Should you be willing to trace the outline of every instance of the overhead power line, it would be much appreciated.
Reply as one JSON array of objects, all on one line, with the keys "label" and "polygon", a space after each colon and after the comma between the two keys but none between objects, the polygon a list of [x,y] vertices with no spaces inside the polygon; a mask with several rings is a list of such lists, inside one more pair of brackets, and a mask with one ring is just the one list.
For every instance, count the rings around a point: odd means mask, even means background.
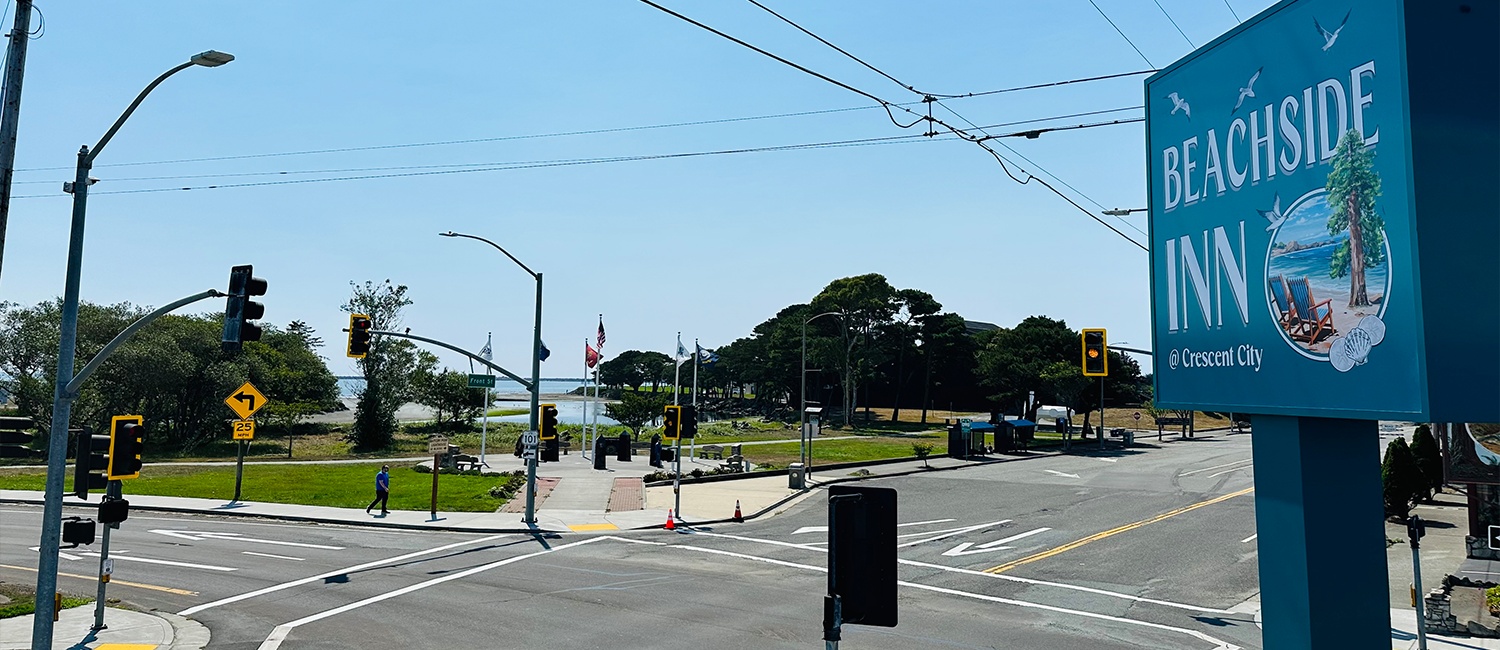
[{"label": "overhead power line", "polygon": [[1196,46],[1190,38],[1183,31],[1170,14],[1164,7],[1159,0],[1153,0],[1159,9],[1183,38],[1189,43],[1190,47],[1196,48]]},{"label": "overhead power line", "polygon": [[[935,127],[940,126],[963,139],[974,143],[992,155],[1011,179],[1023,185],[1034,179],[1041,185],[1059,196],[1089,217],[1143,250],[1149,250],[1146,246],[1125,234],[1045,181],[1030,174],[1024,181],[1011,173],[1004,158],[985,143],[991,136],[975,136],[932,116],[930,106],[927,115],[921,115],[909,109],[790,61],[662,6],[650,0],[639,0],[645,4],[789,66],[871,99],[885,107],[893,123],[902,128],[908,128],[924,120]],[[890,75],[880,71],[869,64],[774,12],[770,12],[825,44],[883,75],[910,91],[924,95],[924,102],[940,103],[937,99],[901,82]],[[918,118],[910,124],[903,125],[894,118],[891,108],[896,108]],[[924,135],[935,136],[936,131],[930,130]],[[761,8],[766,9],[755,0],[749,0]]]},{"label": "overhead power line", "polygon": [[1237,23],[1243,22],[1240,18],[1237,13],[1228,0],[1224,0],[1224,3],[1234,17]]},{"label": "overhead power line", "polygon": [[1149,59],[1119,27],[1109,17],[1093,0],[1089,0],[1090,3],[1107,22],[1117,31],[1148,65],[1154,68],[1157,67]]}]

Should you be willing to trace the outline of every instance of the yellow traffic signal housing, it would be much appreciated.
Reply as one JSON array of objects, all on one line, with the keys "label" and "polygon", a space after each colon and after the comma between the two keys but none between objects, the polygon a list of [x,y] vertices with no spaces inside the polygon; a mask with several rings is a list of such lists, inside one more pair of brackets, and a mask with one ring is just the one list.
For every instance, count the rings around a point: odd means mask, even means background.
[{"label": "yellow traffic signal housing", "polygon": [[664,422],[663,439],[668,440],[675,441],[679,439],[681,427],[681,407],[676,405],[668,405],[664,407]]},{"label": "yellow traffic signal housing", "polygon": [[142,465],[141,459],[144,449],[144,436],[143,417],[138,415],[112,416],[108,460],[107,479],[112,480],[132,479],[139,476]]},{"label": "yellow traffic signal housing", "polygon": [[372,328],[372,322],[367,314],[351,314],[348,331],[349,335],[346,350],[346,355],[351,358],[362,359],[366,357],[370,349],[371,336],[369,332]]},{"label": "yellow traffic signal housing", "polygon": [[1081,335],[1083,346],[1082,368],[1084,376],[1092,377],[1097,376],[1102,377],[1108,375],[1108,359],[1106,329],[1102,328],[1082,329]]},{"label": "yellow traffic signal housing", "polygon": [[544,440],[549,440],[556,439],[558,435],[558,410],[555,403],[546,403],[544,404],[539,404],[540,413],[539,420],[539,439]]}]

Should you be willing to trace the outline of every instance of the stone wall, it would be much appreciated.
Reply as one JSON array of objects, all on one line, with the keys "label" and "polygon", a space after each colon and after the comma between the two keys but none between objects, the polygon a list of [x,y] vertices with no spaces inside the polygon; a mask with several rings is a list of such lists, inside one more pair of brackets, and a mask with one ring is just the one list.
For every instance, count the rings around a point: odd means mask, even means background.
[{"label": "stone wall", "polygon": [[1472,616],[1465,614],[1464,618],[1471,620],[1460,621],[1454,612],[1452,598],[1455,587],[1483,590],[1497,585],[1491,583],[1471,580],[1466,578],[1456,578],[1450,575],[1444,578],[1441,587],[1432,589],[1424,597],[1424,624],[1429,633],[1466,635],[1482,638],[1500,638],[1500,619],[1490,617],[1484,622],[1472,620]]},{"label": "stone wall", "polygon": [[1487,560],[1500,560],[1500,552],[1490,548],[1488,544],[1488,539],[1484,538],[1477,538],[1466,535],[1467,557],[1471,558]]}]

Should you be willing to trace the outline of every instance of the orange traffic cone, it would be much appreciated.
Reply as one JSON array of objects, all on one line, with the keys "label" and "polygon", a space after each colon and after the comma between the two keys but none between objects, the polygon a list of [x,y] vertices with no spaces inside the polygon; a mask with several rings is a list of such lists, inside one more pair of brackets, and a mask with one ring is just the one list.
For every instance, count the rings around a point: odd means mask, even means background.
[{"label": "orange traffic cone", "polygon": [[675,526],[673,512],[669,508],[669,514],[666,522],[664,526],[664,530],[675,530]]},{"label": "orange traffic cone", "polygon": [[733,516],[733,521],[738,522],[742,522],[744,521],[741,510],[740,502],[737,498],[735,508]]}]

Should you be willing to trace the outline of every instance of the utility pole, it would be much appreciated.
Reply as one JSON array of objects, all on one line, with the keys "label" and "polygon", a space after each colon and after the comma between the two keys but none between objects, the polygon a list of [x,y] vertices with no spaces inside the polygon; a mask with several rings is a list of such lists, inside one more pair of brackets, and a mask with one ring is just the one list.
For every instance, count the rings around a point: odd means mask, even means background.
[{"label": "utility pole", "polygon": [[7,36],[10,40],[8,47],[4,80],[3,105],[0,109],[0,268],[3,268],[4,250],[12,190],[12,185],[25,60],[29,36],[29,25],[32,8],[32,0],[17,0],[14,27]]}]

